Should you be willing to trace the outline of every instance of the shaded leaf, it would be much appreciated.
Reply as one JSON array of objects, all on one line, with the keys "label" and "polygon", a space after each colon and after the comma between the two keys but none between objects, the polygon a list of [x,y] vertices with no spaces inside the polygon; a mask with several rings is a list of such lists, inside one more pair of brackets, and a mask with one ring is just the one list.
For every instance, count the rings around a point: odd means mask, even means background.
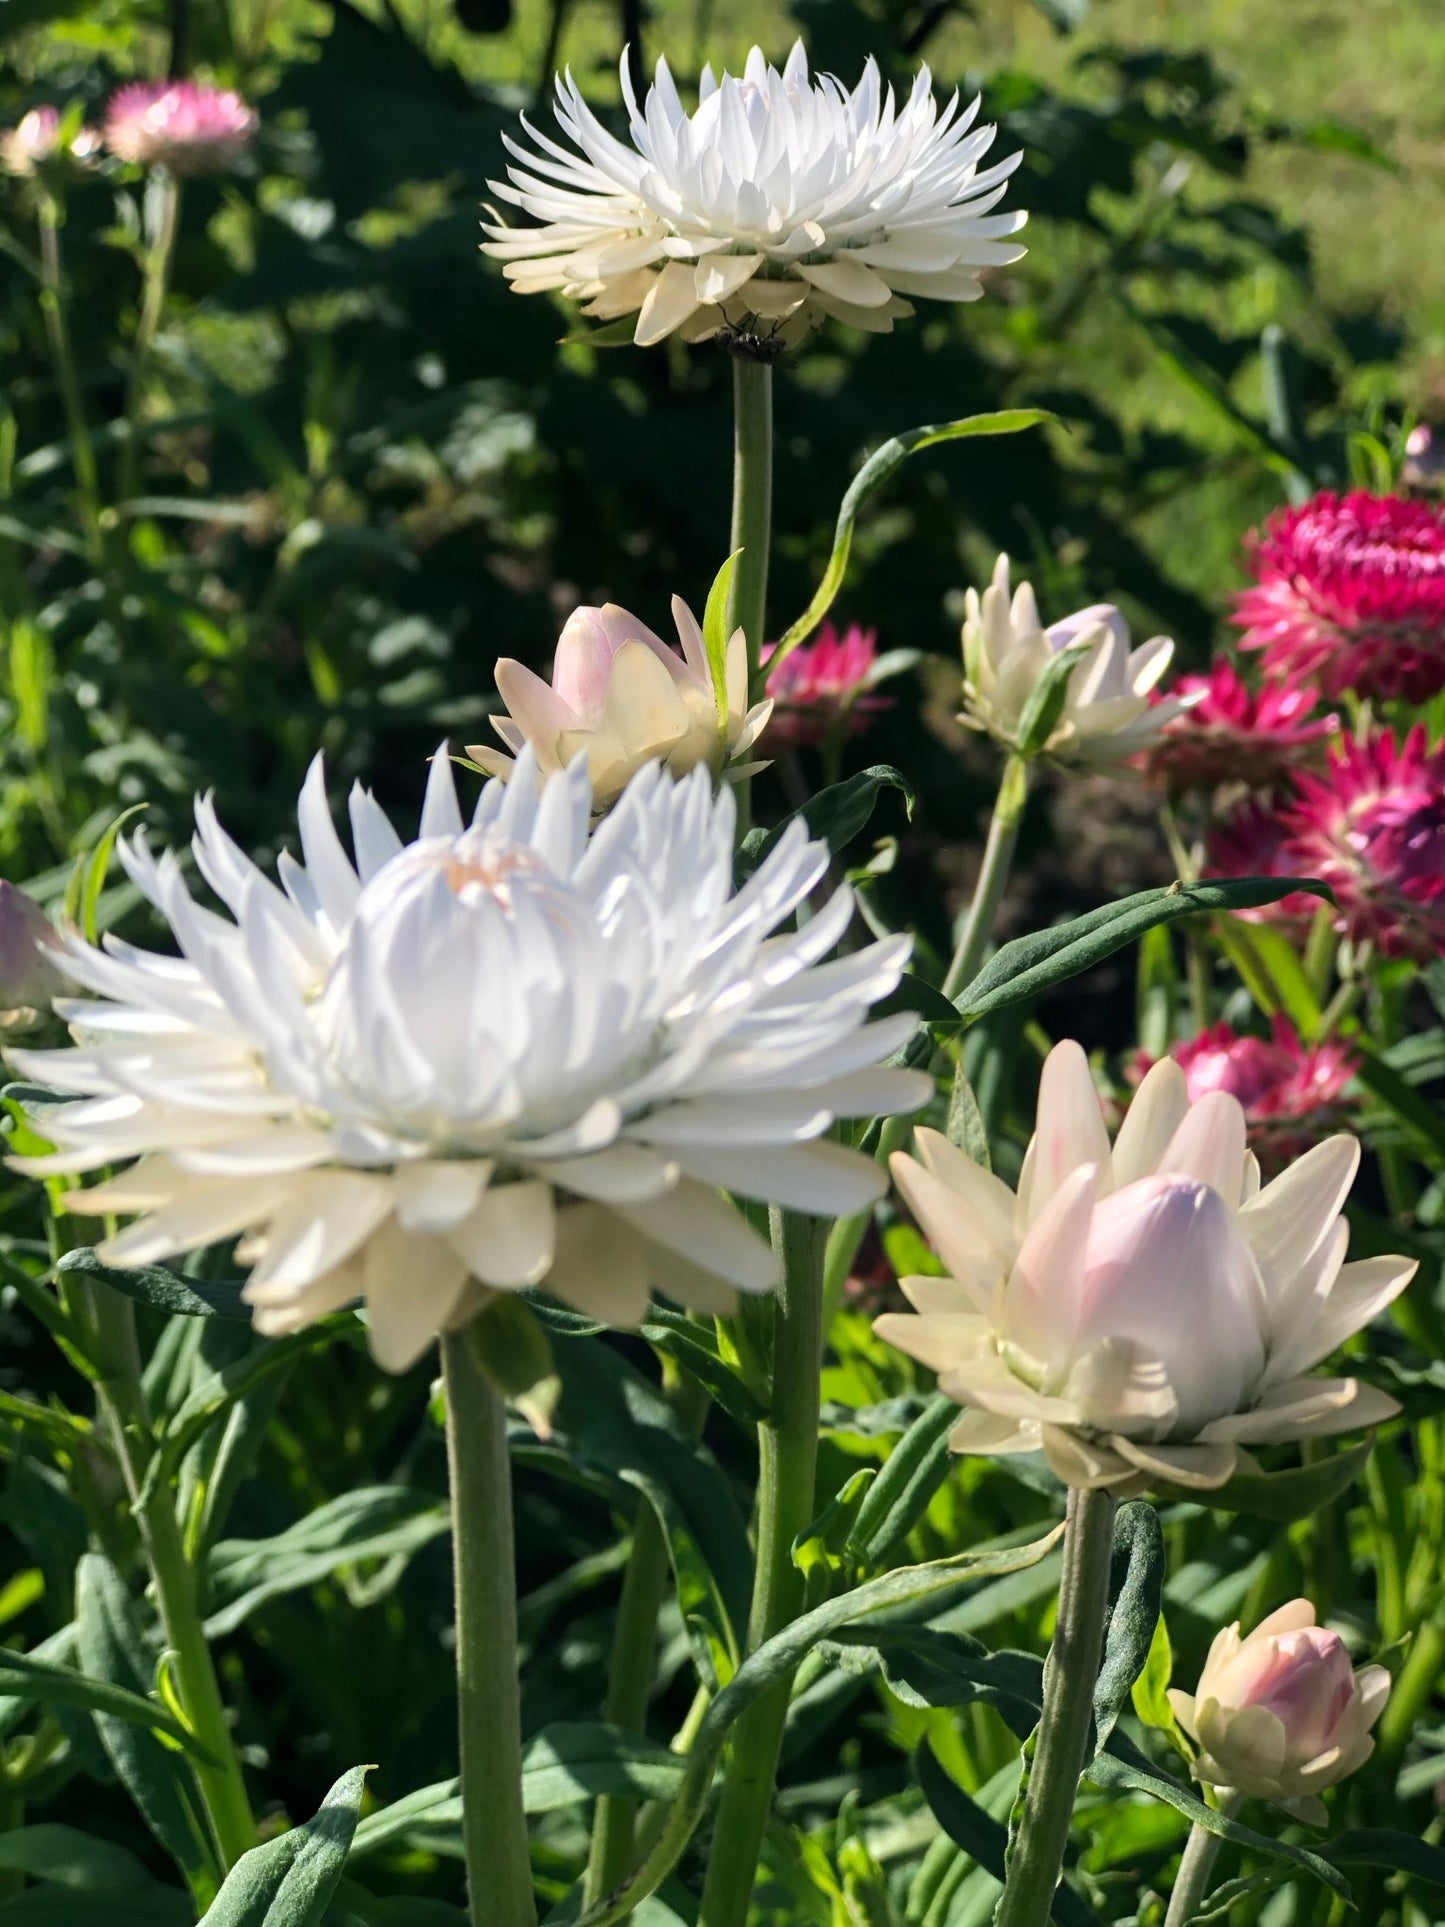
[{"label": "shaded leaf", "polygon": [[1103,1749],[1148,1659],[1158,1623],[1167,1564],[1162,1527],[1153,1506],[1143,1499],[1121,1504],[1115,1518],[1109,1606],[1100,1671],[1094,1689],[1095,1746]]},{"label": "shaded leaf", "polygon": [[367,1767],[356,1767],[335,1782],[314,1819],[243,1855],[231,1870],[199,1927],[318,1927],[334,1892],[353,1840]]},{"label": "shaded leaf", "polygon": [[65,1254],[56,1265],[57,1272],[82,1274],[162,1313],[198,1317],[219,1317],[250,1322],[250,1310],[241,1299],[241,1281],[207,1281],[183,1278],[162,1266],[143,1266],[130,1269],[104,1265],[91,1247],[80,1247]]}]

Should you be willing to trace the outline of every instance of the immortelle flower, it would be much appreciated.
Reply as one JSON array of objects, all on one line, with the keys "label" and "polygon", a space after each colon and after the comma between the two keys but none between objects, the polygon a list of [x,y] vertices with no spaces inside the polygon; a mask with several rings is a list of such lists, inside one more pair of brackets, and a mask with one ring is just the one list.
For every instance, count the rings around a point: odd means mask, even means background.
[{"label": "immortelle flower", "polygon": [[105,144],[118,159],[142,165],[162,165],[178,176],[231,171],[244,156],[259,126],[257,114],[236,92],[187,81],[134,82],[119,89],[109,101],[104,124]]},{"label": "immortelle flower", "polygon": [[1190,702],[1187,714],[1176,714],[1147,755],[1146,768],[1152,779],[1174,790],[1211,788],[1237,781],[1259,791],[1270,787],[1318,751],[1322,743],[1339,729],[1334,715],[1311,719],[1318,702],[1318,691],[1308,683],[1252,690],[1228,658],[1218,657],[1206,675],[1184,675],[1172,686],[1171,697]]},{"label": "immortelle flower", "polygon": [[1099,768],[1122,763],[1158,740],[1170,722],[1187,708],[1187,701],[1152,698],[1172,658],[1174,643],[1161,635],[1132,650],[1128,625],[1113,604],[1092,605],[1044,629],[1032,586],[1025,581],[1010,595],[1010,558],[999,555],[990,584],[981,596],[971,587],[967,592],[963,642],[965,710],[959,719],[1015,749],[1028,702],[1045,670],[1061,651],[1080,643],[1084,653],[1069,677],[1063,710],[1043,752],[1058,761]]},{"label": "immortelle flower", "polygon": [[27,177],[34,175],[44,164],[61,155],[82,163],[93,159],[100,149],[100,137],[95,130],[82,126],[66,141],[62,142],[62,118],[58,109],[49,104],[28,111],[16,125],[0,133],[0,168],[14,176]]},{"label": "immortelle flower", "polygon": [[[823,624],[814,640],[797,646],[766,675],[766,690],[774,705],[767,731],[768,748],[815,746],[840,727],[849,735],[861,733],[875,714],[891,706],[889,699],[870,694],[880,679],[907,665],[877,654],[877,631],[852,624],[841,635],[831,621]],[[764,653],[765,666],[773,651]]]},{"label": "immortelle flower", "polygon": [[19,1028],[35,1020],[65,983],[54,961],[62,939],[41,907],[27,894],[9,881],[0,880],[0,1028]]},{"label": "immortelle flower", "polygon": [[1238,1099],[1217,1090],[1190,1104],[1184,1070],[1167,1058],[1148,1071],[1111,1148],[1087,1058],[1075,1042],[1056,1045],[1044,1067],[1035,1132],[1016,1195],[934,1131],[916,1132],[921,1163],[899,1153],[892,1161],[894,1180],[950,1275],[900,1280],[915,1314],[889,1314],[877,1321],[879,1336],[938,1372],[940,1390],[971,1409],[951,1434],[952,1449],[1001,1455],[1041,1449],[1056,1474],[1072,1486],[1133,1491],[1160,1480],[1206,1490],[1223,1485],[1248,1458],[1247,1445],[1315,1437],[1376,1423],[1399,1409],[1392,1399],[1353,1378],[1306,1375],[1404,1289],[1416,1265],[1393,1255],[1343,1265],[1348,1232],[1339,1211],[1359,1163],[1358,1141],[1342,1133],[1317,1146],[1262,1188]]},{"label": "immortelle flower", "polygon": [[1375,1750],[1371,1732],[1388,1699],[1392,1677],[1383,1666],[1369,1665],[1355,1671],[1341,1637],[1316,1625],[1314,1605],[1300,1598],[1273,1613],[1242,1640],[1237,1621],[1214,1638],[1194,1696],[1172,1689],[1167,1695],[1179,1721],[1202,1748],[1191,1769],[1196,1780],[1215,1788],[1275,1802],[1303,1819],[1323,1826],[1328,1816],[1318,1793],[1356,1771]]},{"label": "immortelle flower", "polygon": [[1256,583],[1238,598],[1235,619],[1244,629],[1243,646],[1262,651],[1266,674],[1284,681],[1317,678],[1330,699],[1352,690],[1361,695],[1424,702],[1445,687],[1445,504],[1357,491],[1341,497],[1325,490],[1302,505],[1277,512],[1256,539],[1253,560]]},{"label": "immortelle flower", "polygon": [[524,745],[530,745],[544,778],[585,757],[597,809],[607,808],[641,766],[658,759],[678,776],[701,764],[734,777],[750,775],[763,765],[738,761],[756,742],[773,709],[770,700],[748,707],[748,667],[744,634],[739,628],[728,641],[722,702],[716,692],[700,626],[682,599],[674,596],[671,607],[682,648],[681,656],[626,610],[615,604],[575,609],[559,637],[550,685],[520,662],[504,658],[495,665],[495,680],[509,714],[490,720],[511,755],[483,746],[469,746],[467,754],[486,772],[506,778]]},{"label": "immortelle flower", "polygon": [[1362,739],[1346,738],[1332,748],[1324,775],[1298,774],[1295,801],[1284,813],[1288,856],[1301,870],[1332,885],[1339,905],[1338,929],[1355,941],[1371,941],[1383,954],[1427,961],[1445,951],[1445,743],[1429,750],[1424,725],[1415,726],[1398,749],[1391,731],[1379,730]]},{"label": "immortelle flower", "polygon": [[1286,1016],[1276,1014],[1269,1038],[1238,1032],[1224,1021],[1175,1046],[1171,1054],[1184,1072],[1188,1099],[1195,1103],[1213,1091],[1226,1091],[1242,1105],[1251,1140],[1263,1155],[1273,1158],[1299,1154],[1338,1120],[1345,1091],[1355,1075],[1359,1059],[1349,1046],[1335,1038],[1306,1046]]},{"label": "immortelle flower", "polygon": [[1002,239],[1025,225],[1024,213],[994,213],[1020,154],[979,171],[996,129],[973,126],[980,102],[960,112],[956,95],[940,113],[924,66],[901,108],[870,57],[853,93],[831,76],[812,76],[800,41],[779,73],[754,47],[740,78],[703,68],[696,112],[685,111],[665,59],[639,107],[624,57],[620,70],[631,142],[615,139],[591,110],[569,74],[557,78],[554,111],[565,145],[523,123],[536,151],[508,138],[508,181],[490,183],[496,195],[543,224],[533,229],[486,223],[484,251],[505,262],[504,272],[519,293],[559,291],[600,320],[637,314],[635,341],[649,345],[674,332],[697,341],[721,332],[793,343],[826,315],[878,333],[913,311],[905,296],[964,302],[981,296],[980,269],[1019,260],[1025,249]]},{"label": "immortelle flower", "polygon": [[281,1334],[363,1299],[377,1361],[399,1371],[496,1293],[539,1284],[592,1317],[635,1324],[654,1286],[695,1309],[721,1311],[776,1282],[772,1253],[717,1189],[825,1215],[863,1209],[882,1189],[875,1164],[825,1137],[834,1118],[916,1108],[930,1089],[922,1075],[885,1067],[914,1022],[906,1013],[868,1023],[869,1007],[898,983],[909,943],[891,939],[825,964],[853,914],[846,889],[801,928],[774,935],[826,874],[828,851],[795,823],[740,891],[732,889],[735,802],[700,770],[679,783],[655,766],[641,773],[589,840],[592,799],[583,764],[544,786],[528,752],[506,785],[489,783],[465,826],[445,754],[433,763],[418,840],[405,845],[367,792],[351,792],[352,863],[333,827],[318,760],[299,799],[302,863],[281,857],[278,889],[226,837],[207,798],[197,801],[196,865],[231,917],[193,900],[176,854],[155,857],[140,838],[122,845],[125,869],[175,933],[179,959],[108,939],[104,950],[70,938],[63,966],[89,997],[60,1001],[75,1049],[13,1054],[24,1075],[78,1100],[46,1109],[41,1127],[59,1150],[19,1166],[33,1174],[82,1173],[139,1156],[132,1168],[70,1198],[70,1210],[140,1215],[98,1247],[107,1264],[135,1267],[236,1237],[257,1328]]}]

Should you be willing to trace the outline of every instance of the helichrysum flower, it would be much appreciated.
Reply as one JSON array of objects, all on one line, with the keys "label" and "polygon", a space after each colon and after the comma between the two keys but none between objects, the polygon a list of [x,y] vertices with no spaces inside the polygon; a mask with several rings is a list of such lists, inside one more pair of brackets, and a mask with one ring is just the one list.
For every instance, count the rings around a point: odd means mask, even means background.
[{"label": "helichrysum flower", "polygon": [[1211,1026],[1174,1048],[1171,1054],[1185,1074],[1187,1094],[1192,1104],[1213,1091],[1227,1091],[1243,1107],[1251,1141],[1262,1156],[1273,1160],[1300,1153],[1338,1122],[1345,1093],[1355,1075],[1358,1059],[1348,1045],[1335,1038],[1307,1045],[1286,1017],[1276,1013],[1269,1038],[1237,1031],[1225,1021]]},{"label": "helichrysum flower", "polygon": [[59,1150],[23,1169],[80,1173],[139,1157],[130,1169],[72,1197],[72,1210],[140,1216],[99,1246],[106,1263],[131,1267],[238,1237],[257,1327],[284,1333],[362,1299],[377,1360],[399,1370],[496,1292],[540,1284],[587,1314],[624,1325],[642,1317],[653,1286],[692,1307],[718,1312],[776,1280],[771,1252],[717,1188],[819,1214],[862,1209],[882,1188],[876,1165],[824,1136],[835,1117],[916,1107],[930,1087],[920,1075],[883,1066],[913,1023],[906,1015],[868,1023],[870,1006],[897,984],[909,944],[891,939],[824,964],[853,914],[846,889],[798,930],[775,934],[826,874],[828,851],[795,824],[741,890],[733,890],[734,799],[699,771],[677,783],[655,766],[641,773],[593,835],[585,765],[544,786],[528,753],[505,785],[490,783],[465,826],[445,755],[434,761],[418,840],[405,846],[370,795],[356,788],[350,799],[354,862],[334,831],[318,762],[298,807],[303,863],[281,857],[278,889],[224,834],[207,799],[197,802],[196,863],[230,917],[195,902],[174,853],[155,858],[140,839],[122,846],[126,870],[173,930],[181,957],[69,941],[64,968],[89,997],[59,1002],[76,1048],[14,1055],[25,1075],[79,1100],[46,1109],[42,1126]]},{"label": "helichrysum flower", "polygon": [[1314,717],[1319,692],[1308,683],[1252,689],[1228,658],[1219,657],[1206,675],[1183,675],[1170,689],[1171,698],[1189,700],[1188,713],[1176,714],[1147,755],[1149,776],[1174,790],[1212,788],[1225,783],[1242,783],[1257,791],[1271,787],[1294,768],[1314,757],[1339,726],[1336,716]]},{"label": "helichrysum flower", "polygon": [[[766,691],[774,704],[765,739],[768,749],[817,745],[838,730],[853,736],[864,730],[873,716],[890,705],[888,700],[871,693],[881,680],[904,669],[914,658],[902,651],[879,657],[876,631],[852,624],[841,634],[831,621],[824,623],[813,640],[798,645],[766,673]],[[772,652],[764,652],[765,669]]]},{"label": "helichrysum flower", "polygon": [[1445,951],[1445,744],[1429,750],[1424,725],[1416,725],[1398,748],[1390,730],[1378,730],[1363,739],[1347,738],[1334,746],[1324,775],[1298,774],[1295,800],[1285,813],[1289,853],[1301,870],[1332,885],[1339,905],[1338,928],[1355,941],[1372,941],[1383,953],[1426,961]]},{"label": "helichrysum flower", "polygon": [[1007,240],[1027,219],[1023,213],[994,213],[1019,154],[979,171],[996,130],[973,126],[979,102],[960,113],[956,95],[940,113],[924,66],[901,108],[870,57],[853,93],[831,76],[812,76],[800,41],[779,73],[754,47],[740,78],[703,69],[696,111],[687,114],[665,60],[639,107],[624,58],[620,78],[629,116],[630,142],[614,138],[592,112],[570,75],[557,77],[555,112],[564,143],[525,125],[537,151],[506,140],[515,163],[493,191],[542,224],[531,229],[485,224],[486,246],[520,293],[559,291],[602,320],[637,314],[635,339],[646,346],[676,331],[694,341],[722,332],[795,341],[826,314],[877,333],[912,312],[906,295],[961,302],[980,296],[980,269],[1017,261],[1025,250]]},{"label": "helichrysum flower", "polygon": [[62,939],[48,916],[32,898],[9,881],[0,881],[0,1028],[19,1028],[32,1021],[45,1010],[64,981],[54,961]]},{"label": "helichrysum flower", "polygon": [[1093,605],[1044,628],[1031,584],[1024,582],[1011,595],[1009,558],[1000,554],[990,584],[981,595],[968,589],[963,640],[965,710],[961,720],[1016,748],[1027,705],[1044,671],[1060,652],[1076,644],[1087,645],[1069,679],[1064,708],[1043,750],[1057,761],[1097,768],[1120,764],[1155,743],[1188,703],[1152,695],[1172,660],[1173,640],[1160,636],[1132,650],[1129,629],[1118,609],[1108,604]]},{"label": "helichrysum flower", "polygon": [[31,177],[46,163],[62,155],[78,163],[92,160],[100,149],[100,138],[95,130],[82,126],[66,141],[62,142],[62,116],[54,106],[46,105],[28,111],[13,127],[0,131],[0,167],[14,176]]},{"label": "helichrysum flower", "polygon": [[558,643],[550,685],[520,662],[503,658],[496,664],[495,681],[509,713],[492,721],[510,754],[470,745],[467,754],[485,771],[505,778],[524,745],[531,746],[544,779],[582,757],[588,766],[596,808],[607,808],[641,766],[658,759],[678,776],[701,764],[736,777],[753,773],[760,765],[740,761],[761,734],[773,706],[767,701],[749,707],[746,643],[741,629],[729,639],[722,702],[714,686],[701,628],[681,598],[673,597],[672,610],[682,649],[681,656],[626,610],[614,604],[579,608],[568,618]]},{"label": "helichrysum flower", "polygon": [[1161,1479],[1206,1490],[1226,1483],[1254,1443],[1299,1440],[1375,1423],[1398,1409],[1392,1399],[1355,1379],[1307,1375],[1402,1290],[1417,1267],[1396,1256],[1343,1264],[1348,1232],[1339,1212],[1360,1160],[1357,1140],[1343,1133],[1320,1144],[1262,1188],[1239,1100],[1218,1090],[1190,1104],[1184,1072],[1171,1059],[1155,1064],[1141,1084],[1112,1148],[1086,1058],[1077,1043],[1057,1045],[1045,1064],[1035,1132],[1016,1195],[932,1130],[916,1132],[921,1164],[901,1154],[892,1160],[895,1181],[950,1275],[900,1280],[915,1314],[887,1314],[876,1322],[881,1337],[938,1372],[940,1390],[971,1409],[951,1434],[954,1450],[1001,1454],[1041,1449],[1057,1475],[1072,1486],[1135,1490]]},{"label": "helichrysum flower", "polygon": [[257,114],[236,92],[187,81],[134,82],[119,89],[108,103],[104,125],[105,146],[120,160],[143,165],[160,165],[181,176],[231,171],[244,156],[259,126]]},{"label": "helichrysum flower", "polygon": [[1244,629],[1243,646],[1262,651],[1266,673],[1283,682],[1317,679],[1331,699],[1347,692],[1423,703],[1445,687],[1445,505],[1357,491],[1341,497],[1327,491],[1272,517],[1253,546],[1254,585],[1239,596],[1235,618]]},{"label": "helichrysum flower", "polygon": [[1383,1666],[1369,1665],[1356,1671],[1340,1636],[1316,1625],[1314,1605],[1299,1598],[1269,1616],[1242,1639],[1237,1621],[1215,1636],[1194,1696],[1171,1689],[1168,1696],[1179,1722],[1202,1748],[1191,1769],[1196,1779],[1210,1787],[1275,1802],[1303,1819],[1324,1825],[1327,1815],[1318,1793],[1356,1771],[1375,1750],[1371,1732],[1388,1699],[1392,1677]]}]

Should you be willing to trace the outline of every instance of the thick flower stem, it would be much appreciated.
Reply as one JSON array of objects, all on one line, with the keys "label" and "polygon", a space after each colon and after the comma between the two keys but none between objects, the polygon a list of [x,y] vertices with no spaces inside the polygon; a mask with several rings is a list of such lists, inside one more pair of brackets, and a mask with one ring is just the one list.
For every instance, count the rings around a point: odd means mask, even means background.
[{"label": "thick flower stem", "polygon": [[766,605],[772,513],[773,422],[772,368],[768,363],[736,355],[733,359],[734,420],[734,452],[731,551],[740,552],[732,582],[728,611],[728,633],[741,626],[746,636],[750,691],[757,691],[762,651],[766,640]]},{"label": "thick flower stem", "polygon": [[454,1547],[457,1670],[464,1842],[472,1927],[536,1927],[536,1913],[521,1782],[521,1741],[511,1483],[504,1404],[473,1357],[467,1331],[442,1338]]},{"label": "thick flower stem", "polygon": [[1028,788],[1028,764],[1019,756],[1008,757],[990,823],[981,868],[964,927],[943,985],[944,996],[954,999],[976,975],[991,936],[999,905],[1006,887],[1026,803]]},{"label": "thick flower stem", "polygon": [[1009,1855],[1004,1890],[994,1917],[994,1927],[1047,1927],[1064,1859],[1079,1782],[1086,1760],[1107,1610],[1115,1505],[1113,1495],[1100,1491],[1070,1491],[1057,1619],[1044,1677],[1044,1701],[1015,1842]]},{"label": "thick flower stem", "polygon": [[[813,1518],[820,1393],[823,1226],[816,1219],[773,1211],[773,1240],[782,1257],[783,1279],[776,1304],[770,1413],[761,1428],[756,1572],[749,1629],[749,1647],[752,1651],[794,1619],[803,1603],[803,1576],[792,1560],[793,1544]],[[771,1803],[792,1681],[785,1678],[752,1706],[734,1728],[697,1927],[745,1927]]]},{"label": "thick flower stem", "polygon": [[[1196,1823],[1191,1829],[1176,1875],[1164,1927],[1186,1927],[1203,1905],[1208,1894],[1212,1872],[1222,1841],[1219,1835]],[[1239,1796],[1230,1794],[1220,1802],[1222,1812],[1231,1815],[1239,1803]]]}]

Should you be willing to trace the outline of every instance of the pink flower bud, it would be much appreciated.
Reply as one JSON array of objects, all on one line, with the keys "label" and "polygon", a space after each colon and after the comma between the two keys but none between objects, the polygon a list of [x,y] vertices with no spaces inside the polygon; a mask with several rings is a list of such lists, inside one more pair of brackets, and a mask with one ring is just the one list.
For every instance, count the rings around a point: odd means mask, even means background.
[{"label": "pink flower bud", "polygon": [[1317,1626],[1311,1602],[1301,1598],[1278,1610],[1242,1640],[1237,1622],[1216,1635],[1194,1696],[1173,1690],[1168,1695],[1181,1724],[1201,1745],[1192,1772],[1203,1784],[1281,1803],[1303,1818],[1322,1823],[1326,1815],[1317,1794],[1355,1771],[1374,1751],[1370,1731],[1384,1707],[1391,1685],[1389,1672],[1377,1665],[1355,1670],[1338,1634]]}]

